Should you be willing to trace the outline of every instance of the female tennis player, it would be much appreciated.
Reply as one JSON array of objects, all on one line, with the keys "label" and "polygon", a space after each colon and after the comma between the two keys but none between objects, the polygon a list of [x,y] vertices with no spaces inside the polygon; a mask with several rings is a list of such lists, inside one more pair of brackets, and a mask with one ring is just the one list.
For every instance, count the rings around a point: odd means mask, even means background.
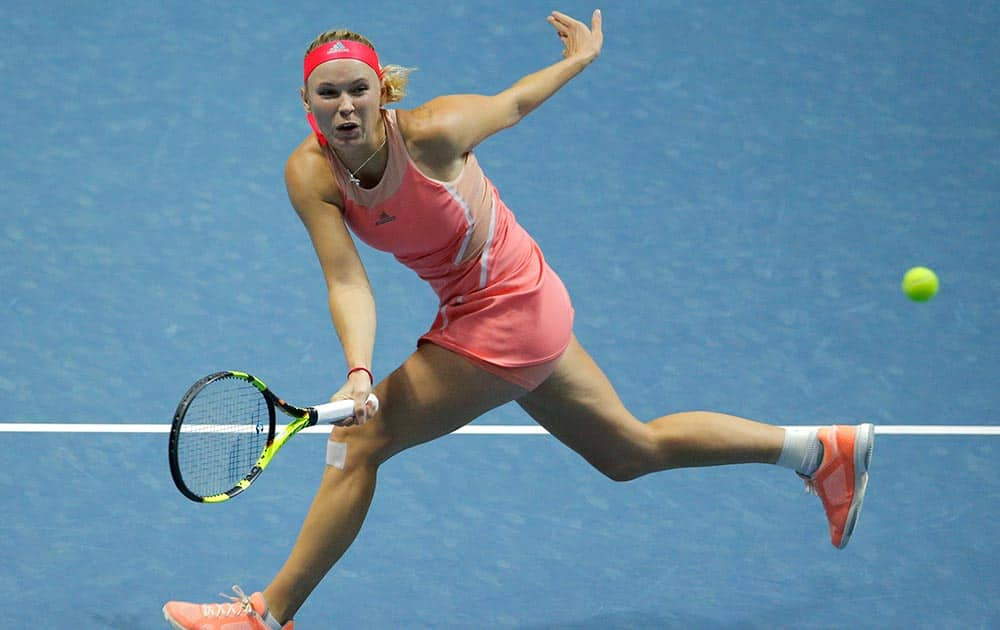
[{"label": "female tennis player", "polygon": [[[757,462],[777,464],[796,470],[823,500],[833,544],[843,548],[851,535],[864,495],[873,436],[872,425],[791,430],[717,413],[688,411],[641,423],[625,408],[609,381],[573,335],[573,311],[566,289],[481,170],[472,150],[487,137],[516,124],[597,59],[602,47],[602,16],[595,10],[589,26],[557,11],[547,18],[563,45],[563,59],[524,77],[497,95],[453,95],[436,98],[412,110],[385,108],[403,97],[408,70],[381,64],[370,41],[350,31],[328,31],[314,41],[306,53],[302,101],[313,131],[291,154],[285,170],[289,198],[308,231],[328,287],[329,309],[347,361],[346,382],[333,397],[355,400],[355,423],[331,430],[332,449],[347,459],[328,467],[287,562],[263,592],[247,596],[239,588],[230,603],[205,605],[169,602],[164,615],[178,628],[220,628],[242,620],[247,628],[292,628],[292,617],[357,536],[374,494],[378,466],[402,450],[450,433],[497,406],[514,400],[537,422],[611,479],[623,481],[670,468]],[[406,362],[376,385],[371,369],[377,317],[369,281],[349,231],[375,248],[387,251],[429,283],[441,300],[435,321]],[[377,413],[363,403],[373,390],[382,402]]]}]

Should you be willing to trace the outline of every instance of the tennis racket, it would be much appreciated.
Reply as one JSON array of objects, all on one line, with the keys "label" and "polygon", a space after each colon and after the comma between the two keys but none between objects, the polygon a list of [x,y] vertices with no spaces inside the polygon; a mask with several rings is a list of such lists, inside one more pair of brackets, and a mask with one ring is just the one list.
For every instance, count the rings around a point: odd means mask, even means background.
[{"label": "tennis racket", "polygon": [[[193,501],[204,503],[218,503],[231,499],[246,490],[257,478],[287,441],[304,428],[323,422],[342,424],[353,417],[354,404],[353,400],[340,400],[311,407],[300,408],[287,403],[274,394],[263,381],[247,373],[235,371],[222,371],[204,377],[192,385],[181,400],[174,415],[169,440],[169,461],[172,478],[182,494]],[[277,436],[276,408],[293,419]],[[378,400],[372,393],[368,400],[378,410]]]}]

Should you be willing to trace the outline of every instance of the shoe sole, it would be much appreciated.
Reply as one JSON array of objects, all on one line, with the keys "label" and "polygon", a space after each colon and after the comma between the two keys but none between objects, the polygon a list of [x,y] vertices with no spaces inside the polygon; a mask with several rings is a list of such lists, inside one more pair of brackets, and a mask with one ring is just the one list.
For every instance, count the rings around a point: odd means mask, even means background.
[{"label": "shoe sole", "polygon": [[854,496],[849,509],[840,543],[837,549],[843,549],[848,543],[859,518],[865,497],[869,475],[868,474],[874,446],[874,424],[866,423],[858,426],[855,431],[854,454],[854,467],[855,475]]}]

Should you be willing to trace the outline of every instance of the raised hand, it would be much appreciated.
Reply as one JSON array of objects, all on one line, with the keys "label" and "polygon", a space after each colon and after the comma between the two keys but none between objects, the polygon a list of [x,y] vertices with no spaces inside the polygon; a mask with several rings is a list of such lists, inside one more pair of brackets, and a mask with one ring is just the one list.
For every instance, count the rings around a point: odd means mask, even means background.
[{"label": "raised hand", "polygon": [[578,57],[589,63],[599,55],[603,44],[602,21],[602,15],[599,8],[593,12],[589,29],[584,23],[555,10],[548,16],[547,20],[555,29],[564,46],[563,56],[567,58]]}]

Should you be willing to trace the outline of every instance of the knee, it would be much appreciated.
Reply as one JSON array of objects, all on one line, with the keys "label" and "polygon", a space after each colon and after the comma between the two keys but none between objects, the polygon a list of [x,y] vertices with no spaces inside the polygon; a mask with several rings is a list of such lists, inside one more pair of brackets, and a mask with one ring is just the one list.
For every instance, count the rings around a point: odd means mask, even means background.
[{"label": "knee", "polygon": [[591,462],[596,469],[608,478],[613,481],[621,483],[631,481],[642,476],[648,472],[641,463],[631,458],[625,457],[599,462]]},{"label": "knee", "polygon": [[651,446],[643,435],[633,435],[626,439],[619,440],[617,444],[607,445],[603,451],[586,459],[600,472],[613,481],[618,482],[627,482],[638,478],[659,469],[656,463]]},{"label": "knee", "polygon": [[608,450],[596,456],[587,458],[590,464],[609,479],[616,482],[627,482],[647,474],[650,470],[647,459],[640,448],[617,448]]},{"label": "knee", "polygon": [[334,427],[329,437],[327,464],[348,473],[358,469],[375,469],[388,458],[389,446],[392,442],[391,437],[376,419],[360,426]]}]

